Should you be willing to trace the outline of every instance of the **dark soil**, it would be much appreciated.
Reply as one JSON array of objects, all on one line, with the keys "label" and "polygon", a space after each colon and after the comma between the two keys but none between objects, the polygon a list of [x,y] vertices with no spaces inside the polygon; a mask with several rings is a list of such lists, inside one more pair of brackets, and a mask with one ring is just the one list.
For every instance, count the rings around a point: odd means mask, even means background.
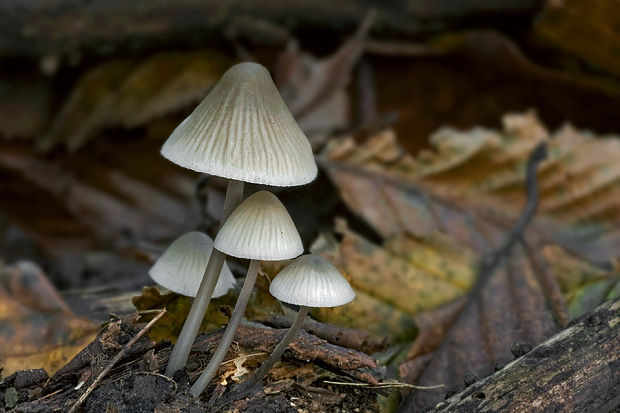
[{"label": "dark soil", "polygon": [[[378,411],[377,390],[325,383],[325,379],[338,382],[376,383],[381,377],[381,370],[361,366],[375,363],[371,358],[358,351],[333,345],[305,332],[293,342],[283,361],[276,365],[264,382],[264,388],[256,388],[248,394],[239,395],[234,392],[235,378],[231,377],[238,369],[233,362],[223,364],[213,382],[198,400],[190,394],[190,386],[200,373],[218,341],[222,330],[198,338],[188,364],[188,370],[179,371],[172,380],[162,375],[172,346],[166,342],[154,342],[144,336],[134,344],[88,396],[79,410],[86,413],[104,412],[108,413],[187,412],[297,412],[301,411],[364,412]],[[30,370],[18,372],[0,381],[0,412],[66,412],[92,384],[97,376],[140,330],[144,325],[133,325],[129,316],[111,321],[93,342],[49,379],[44,370]],[[249,354],[267,350],[276,343],[282,330],[242,326],[226,359],[231,360]],[[243,365],[250,373],[260,364],[260,360],[249,358]],[[318,359],[313,352],[322,348],[328,349]]]}]

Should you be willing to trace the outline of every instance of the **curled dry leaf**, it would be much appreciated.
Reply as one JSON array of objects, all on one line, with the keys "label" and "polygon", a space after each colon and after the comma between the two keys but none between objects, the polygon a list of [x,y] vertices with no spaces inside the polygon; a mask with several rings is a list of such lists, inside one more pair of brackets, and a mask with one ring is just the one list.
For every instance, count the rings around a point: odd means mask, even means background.
[{"label": "curled dry leaf", "polygon": [[550,157],[540,165],[540,212],[527,233],[528,239],[536,245],[555,242],[596,262],[608,262],[619,256],[620,246],[620,163],[620,140],[616,137],[597,139],[568,125],[552,135],[543,127],[532,113],[523,115],[509,115],[504,118],[504,130],[500,132],[478,128],[465,133],[444,128],[430,138],[433,149],[414,157],[400,150],[395,135],[389,130],[375,136],[362,145],[356,145],[350,137],[333,144],[326,152],[321,162],[340,190],[344,200],[353,211],[362,217],[384,238],[406,233],[421,237],[438,231],[448,233],[459,242],[481,252],[488,251],[488,246],[498,245],[502,235],[514,222],[525,202],[524,180],[526,160],[532,149],[542,142],[548,142]]},{"label": "curled dry leaf", "polygon": [[22,261],[13,266],[1,266],[0,271],[0,332],[0,364],[4,377],[18,370],[37,368],[43,368],[51,375],[85,347],[95,336],[98,329],[97,325],[72,313],[38,266],[30,262]]}]

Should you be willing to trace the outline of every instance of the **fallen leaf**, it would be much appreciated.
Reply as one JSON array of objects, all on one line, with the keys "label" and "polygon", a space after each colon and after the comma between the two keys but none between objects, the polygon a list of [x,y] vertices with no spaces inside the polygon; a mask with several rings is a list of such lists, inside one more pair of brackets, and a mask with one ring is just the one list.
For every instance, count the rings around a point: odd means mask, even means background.
[{"label": "fallen leaf", "polygon": [[[191,179],[164,162],[149,165],[151,177],[132,176],[111,165],[95,162],[87,156],[76,155],[50,160],[36,155],[24,148],[4,146],[0,152],[0,174],[13,178],[5,181],[2,189],[7,199],[2,208],[24,229],[46,245],[51,252],[58,251],[63,252],[88,247],[95,240],[115,240],[121,234],[129,232],[135,239],[150,241],[167,240],[190,228],[191,206],[184,202],[193,198]],[[148,154],[143,157],[133,154],[133,162],[144,166],[149,158]],[[186,181],[190,182],[189,189],[181,199],[177,194],[187,187]],[[176,194],[168,191],[166,186],[176,184]],[[169,172],[166,179],[159,179],[158,174],[165,171]],[[36,206],[47,205],[43,210]]]},{"label": "fallen leaf", "polygon": [[330,56],[322,59],[318,59],[311,55],[300,51],[295,40],[290,41],[285,51],[281,54],[275,72],[275,80],[282,96],[301,127],[308,136],[313,148],[322,145],[330,132],[348,126],[349,120],[349,98],[345,88],[350,80],[352,71],[363,51],[365,38],[374,18],[374,13],[369,13],[360,25],[355,35]]},{"label": "fallen leaf", "polygon": [[[406,381],[428,386],[442,384],[442,389],[412,394],[402,407],[403,411],[420,411],[443,399],[447,393],[462,388],[465,374],[483,377],[512,360],[511,345],[519,341],[540,342],[567,321],[564,300],[550,270],[551,264],[538,251],[546,245],[561,245],[565,248],[579,248],[579,263],[585,258],[608,262],[618,255],[617,209],[610,208],[617,200],[607,198],[620,184],[620,170],[614,161],[620,150],[617,139],[595,140],[570,128],[563,128],[553,140],[532,115],[506,117],[504,133],[479,129],[469,132],[441,131],[430,138],[435,150],[412,157],[400,149],[393,132],[384,132],[359,145],[347,138],[327,149],[322,164],[341,191],[344,200],[351,209],[366,220],[385,240],[383,248],[345,234],[335,247],[318,249],[347,273],[354,269],[355,275],[349,279],[355,287],[408,314],[415,314],[421,330],[409,354],[411,360],[401,365],[401,373]],[[502,245],[525,203],[525,166],[530,154],[541,142],[548,142],[550,158],[540,165],[540,212],[525,233],[524,241],[516,246],[484,283],[469,293],[464,304],[444,307],[446,311],[433,310],[465,294],[474,277],[484,266],[486,255]],[[425,245],[433,238],[447,238],[453,244],[452,251],[466,251],[460,263],[451,254],[425,254]],[[446,269],[436,257],[444,257],[454,268]],[[580,284],[578,272],[573,271],[572,286]],[[597,198],[598,210],[593,212],[590,196]],[[547,299],[553,302],[553,312],[548,311]],[[434,319],[440,322],[438,328],[428,322]],[[588,245],[582,232],[589,230]]]},{"label": "fallen leaf", "polygon": [[606,0],[594,0],[585,4],[579,1],[571,0],[546,1],[545,6],[534,21],[534,35],[541,41],[565,51],[607,71],[616,75],[620,74],[620,62],[617,55],[617,51],[620,46],[619,35],[620,14],[613,4]]},{"label": "fallen leaf", "polygon": [[3,266],[0,270],[0,332],[0,365],[3,375],[7,376],[19,370],[38,368],[43,368],[51,375],[83,349],[95,336],[98,330],[97,325],[72,313],[38,266],[31,262],[23,261],[11,266]]},{"label": "fallen leaf", "polygon": [[[155,341],[169,340],[174,343],[178,337],[189,312],[193,298],[184,296],[171,292],[161,294],[156,287],[143,287],[141,295],[132,298],[132,302],[138,311],[146,311],[167,308],[167,314],[153,327],[149,333],[150,338]],[[233,307],[236,300],[236,296],[230,292],[227,295],[212,299],[207,310],[199,331],[204,333],[218,329],[228,322]],[[150,317],[144,316],[144,321],[148,321]],[[228,309],[222,312],[222,308]]]},{"label": "fallen leaf", "polygon": [[155,54],[138,63],[131,60],[116,59],[103,62],[83,75],[77,82],[53,123],[49,133],[39,144],[40,149],[48,150],[58,145],[64,145],[71,151],[77,150],[106,127],[134,128],[161,116],[186,108],[191,104],[199,101],[216,82],[230,62],[227,58],[212,52],[199,51],[195,52],[172,52]]},{"label": "fallen leaf", "polygon": [[540,166],[540,198],[539,213],[527,232],[528,239],[535,244],[556,243],[596,262],[609,262],[618,257],[620,249],[620,197],[616,196],[620,188],[620,141],[616,136],[598,140],[567,125],[551,136],[532,113],[524,115],[509,115],[504,118],[504,129],[501,133],[479,128],[466,133],[444,128],[429,138],[435,150],[425,151],[415,157],[401,151],[395,136],[390,130],[378,134],[362,145],[356,145],[351,138],[344,138],[327,149],[321,163],[340,190],[345,203],[385,238],[405,233],[420,237],[439,231],[447,233],[460,244],[469,246],[479,252],[488,251],[489,246],[498,245],[502,235],[515,220],[525,202],[524,189],[525,165],[529,152],[541,142],[548,142],[550,156]]},{"label": "fallen leaf", "polygon": [[311,250],[326,257],[340,269],[356,291],[356,297],[351,303],[334,308],[312,310],[312,315],[322,321],[362,329],[380,337],[387,335],[398,341],[413,337],[416,331],[411,315],[439,306],[464,294],[473,282],[473,257],[464,247],[458,255],[455,247],[446,240],[418,240],[405,236],[389,240],[382,247],[374,244],[348,229],[342,219],[336,222],[336,231],[343,238],[338,242],[321,236],[313,245]]}]

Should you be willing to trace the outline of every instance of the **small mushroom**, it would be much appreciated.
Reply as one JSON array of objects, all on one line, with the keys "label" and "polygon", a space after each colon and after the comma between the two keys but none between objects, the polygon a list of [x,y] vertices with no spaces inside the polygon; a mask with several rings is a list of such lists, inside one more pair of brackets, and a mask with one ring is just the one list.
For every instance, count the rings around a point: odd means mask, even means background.
[{"label": "small mushroom", "polygon": [[260,383],[264,377],[280,358],[290,343],[297,336],[310,307],[333,307],[343,305],[354,299],[355,293],[347,281],[331,263],[321,256],[308,254],[300,256],[279,272],[270,284],[270,293],[277,299],[286,303],[300,306],[297,316],[288,330],[269,357],[261,366],[254,375],[239,386],[238,391],[242,392]]},{"label": "small mushroom", "polygon": [[[316,177],[317,169],[311,147],[306,137],[297,124],[278,91],[267,69],[257,63],[245,62],[231,67],[190,115],[180,123],[163,145],[161,155],[182,167],[229,179],[222,218],[223,223],[242,200],[244,182],[249,182],[277,186],[295,186],[309,183]],[[172,351],[165,374],[170,377],[185,365],[198,330],[212,295],[225,258],[223,253],[214,250],[205,271],[204,276],[180,335]]]},{"label": "small mushroom", "polygon": [[251,259],[244,283],[227,327],[218,346],[204,371],[191,388],[191,393],[196,396],[200,395],[214,376],[225,356],[233,340],[235,332],[246,309],[258,272],[260,260],[269,260],[278,261],[295,257],[303,252],[303,247],[300,237],[294,224],[284,205],[272,193],[265,191],[260,191],[247,198],[231,215],[220,230],[215,240],[214,248],[234,257]]},{"label": "small mushroom", "polygon": [[190,115],[174,130],[161,149],[161,154],[178,165],[193,170],[238,181],[284,187],[301,185],[311,182],[317,176],[317,169],[309,141],[296,122],[281,96],[266,68],[257,63],[245,62],[231,67]]},{"label": "small mushroom", "polygon": [[[213,248],[213,240],[207,235],[201,232],[194,231],[185,234],[173,241],[163,254],[159,257],[149,271],[151,278],[160,285],[172,291],[186,296],[195,297],[202,279],[206,267]],[[224,263],[212,297],[219,297],[225,295],[230,288],[234,287],[236,281],[228,266]]]}]

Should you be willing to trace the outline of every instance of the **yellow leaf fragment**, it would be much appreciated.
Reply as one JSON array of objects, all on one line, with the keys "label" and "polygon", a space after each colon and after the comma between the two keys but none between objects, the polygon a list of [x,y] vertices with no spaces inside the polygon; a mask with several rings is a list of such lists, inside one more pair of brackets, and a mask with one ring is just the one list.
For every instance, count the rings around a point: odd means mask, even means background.
[{"label": "yellow leaf fragment", "polygon": [[13,266],[0,268],[0,332],[0,363],[4,377],[20,370],[27,369],[44,368],[50,376],[76,355],[96,336],[98,325],[86,319],[79,317],[72,313],[38,266],[29,262],[20,262]]}]

